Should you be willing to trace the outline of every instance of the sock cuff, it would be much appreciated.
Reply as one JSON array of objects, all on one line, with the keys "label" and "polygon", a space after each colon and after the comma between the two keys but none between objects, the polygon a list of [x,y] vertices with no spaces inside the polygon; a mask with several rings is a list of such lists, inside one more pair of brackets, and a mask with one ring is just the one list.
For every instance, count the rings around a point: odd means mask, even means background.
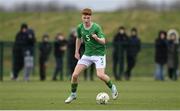
[{"label": "sock cuff", "polygon": [[112,88],[112,84],[113,85],[111,80],[110,80],[107,82],[106,83],[109,88]]},{"label": "sock cuff", "polygon": [[78,83],[72,83],[71,86],[74,87],[78,86]]},{"label": "sock cuff", "polygon": [[76,92],[78,84],[76,83],[72,83],[71,86],[71,92],[74,93]]}]

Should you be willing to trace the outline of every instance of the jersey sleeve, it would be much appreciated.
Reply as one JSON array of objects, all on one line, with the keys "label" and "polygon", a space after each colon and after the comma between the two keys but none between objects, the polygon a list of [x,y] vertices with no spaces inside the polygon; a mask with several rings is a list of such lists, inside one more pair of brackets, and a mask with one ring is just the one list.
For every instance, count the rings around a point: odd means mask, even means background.
[{"label": "jersey sleeve", "polygon": [[97,27],[96,31],[98,31],[96,33],[99,38],[105,38],[105,34],[103,33],[102,29],[98,24]]},{"label": "jersey sleeve", "polygon": [[77,37],[79,38],[83,37],[81,35],[81,29],[80,25],[78,25],[76,31],[77,29]]}]

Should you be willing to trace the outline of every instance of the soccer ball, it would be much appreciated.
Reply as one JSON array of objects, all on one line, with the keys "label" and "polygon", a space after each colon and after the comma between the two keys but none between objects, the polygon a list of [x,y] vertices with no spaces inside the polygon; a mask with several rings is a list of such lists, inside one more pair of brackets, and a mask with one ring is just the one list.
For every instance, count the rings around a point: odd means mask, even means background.
[{"label": "soccer ball", "polygon": [[107,93],[103,92],[99,93],[96,97],[96,102],[99,104],[107,104],[109,100],[109,95]]}]

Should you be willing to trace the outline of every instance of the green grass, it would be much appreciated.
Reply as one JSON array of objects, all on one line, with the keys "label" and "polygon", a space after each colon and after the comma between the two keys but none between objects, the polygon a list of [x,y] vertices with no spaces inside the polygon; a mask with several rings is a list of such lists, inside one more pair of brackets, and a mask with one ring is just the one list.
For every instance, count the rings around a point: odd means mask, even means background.
[{"label": "green grass", "polygon": [[[9,81],[7,77],[11,71],[12,59],[12,51],[11,47],[5,47],[4,58],[4,71],[5,81],[0,83],[0,109],[59,109],[67,109],[71,110],[78,109],[99,109],[103,110],[114,109],[159,109],[180,109],[180,81],[174,82],[168,80],[164,82],[158,82],[151,79],[147,77],[153,77],[154,69],[154,48],[153,44],[150,48],[143,48],[141,52],[138,57],[138,61],[136,66],[133,72],[133,80],[128,82],[116,82],[117,87],[120,92],[120,97],[117,101],[110,100],[110,103],[107,105],[97,105],[95,99],[96,95],[100,92],[104,91],[110,93],[107,87],[103,83],[98,80],[94,82],[85,82],[81,80],[78,91],[78,99],[71,104],[64,104],[64,100],[66,99],[69,94],[70,86],[70,81],[60,82],[54,82],[48,81],[44,82],[40,82],[35,79],[30,82],[19,81],[17,82],[13,81]],[[100,24],[103,28],[109,42],[111,41],[114,34],[116,33],[117,29],[120,25],[124,25],[127,29],[128,33],[130,28],[134,26],[138,27],[139,32],[142,42],[153,43],[158,31],[161,29],[167,30],[171,28],[175,28],[180,31],[179,23],[180,15],[178,11],[170,12],[137,11],[120,11],[122,12],[104,13],[95,13],[93,19],[96,22]],[[81,22],[80,16],[80,12],[65,12],[59,13],[55,12],[39,13],[5,13],[1,12],[0,15],[0,40],[7,41],[14,41],[15,35],[19,29],[20,24],[23,22],[26,22],[36,31],[37,39],[39,42],[43,33],[48,32],[51,37],[52,42],[57,32],[63,32],[67,37],[69,32],[70,28],[74,27]],[[112,51],[110,47],[107,52],[107,73],[112,76]],[[54,69],[55,64],[53,55],[51,55],[48,65],[47,73],[49,78],[52,76]],[[39,71],[38,68],[38,56],[36,56],[36,65],[34,73],[33,71],[33,76],[38,76]],[[66,75],[68,69],[65,69]]]},{"label": "green grass", "polygon": [[100,105],[96,104],[95,98],[98,93],[103,91],[108,93],[110,96],[110,92],[104,83],[99,80],[95,80],[94,82],[90,82],[81,80],[78,89],[78,99],[70,104],[64,104],[64,101],[69,94],[70,86],[70,81],[60,82],[54,82],[50,81],[40,82],[35,80],[28,82],[20,81],[14,82],[16,81],[5,81],[0,83],[0,109],[16,109],[14,110],[23,109],[42,109],[51,110],[49,109],[60,110],[62,109],[67,110],[79,110],[86,109],[92,110],[96,109],[103,110],[107,110],[114,109],[112,110],[129,109],[164,109],[168,110],[173,109],[180,109],[180,81],[174,82],[169,80],[162,82],[155,81],[149,78],[134,78],[130,81],[115,82],[120,93],[120,97],[115,101],[111,99],[109,104],[105,105]]}]

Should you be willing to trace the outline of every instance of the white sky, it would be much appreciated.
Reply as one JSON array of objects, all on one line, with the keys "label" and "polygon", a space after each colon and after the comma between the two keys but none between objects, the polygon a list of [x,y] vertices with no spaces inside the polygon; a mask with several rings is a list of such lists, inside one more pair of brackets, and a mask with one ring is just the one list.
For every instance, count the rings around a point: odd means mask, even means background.
[{"label": "white sky", "polygon": [[[87,7],[94,9],[92,10],[101,11],[112,11],[119,7],[124,7],[128,5],[131,1],[135,1],[133,0],[0,0],[0,5],[2,5],[8,8],[12,7],[15,4],[23,2],[38,2],[36,1],[46,3],[50,1],[59,2],[59,3],[68,4],[74,5],[81,9]],[[145,0],[157,5],[162,3],[165,2],[166,4],[174,1],[176,0]]]}]

